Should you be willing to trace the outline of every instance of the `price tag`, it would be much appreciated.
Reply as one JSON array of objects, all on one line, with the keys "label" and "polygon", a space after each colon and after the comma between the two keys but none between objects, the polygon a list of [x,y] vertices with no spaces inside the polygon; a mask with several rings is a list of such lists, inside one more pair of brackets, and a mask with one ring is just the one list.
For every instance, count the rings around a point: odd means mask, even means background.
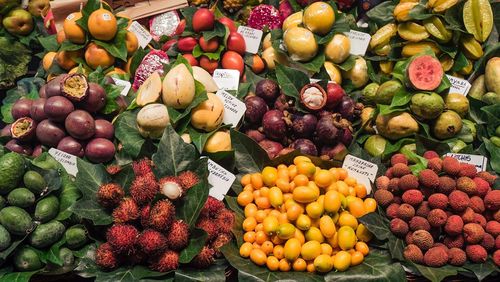
[{"label": "price tag", "polygon": [[142,48],[145,48],[149,43],[152,39],[152,35],[139,23],[137,21],[133,21],[128,30],[129,31],[135,34],[138,40],[139,44]]},{"label": "price tag", "polygon": [[450,75],[446,75],[452,84],[450,88],[449,93],[458,93],[463,95],[466,96],[471,88],[471,84],[466,80],[456,77]]},{"label": "price tag", "polygon": [[213,74],[213,77],[219,89],[226,90],[238,90],[239,84],[240,74],[238,70],[226,69],[216,69]]},{"label": "price tag", "polygon": [[232,127],[236,127],[240,121],[244,114],[246,110],[246,106],[244,102],[240,101],[240,100],[224,90],[220,90],[215,94],[223,101],[225,110],[224,109],[223,122],[225,124],[232,124]]},{"label": "price tag", "polygon": [[367,33],[362,32],[354,30],[351,30],[348,32],[343,33],[350,39],[350,54],[355,55],[359,55],[364,56],[365,54],[371,39],[371,36]]},{"label": "price tag", "polygon": [[224,195],[228,192],[233,183],[236,179],[236,176],[215,162],[209,159],[208,162],[208,172],[209,170],[208,181],[212,187],[209,192],[209,195],[217,199],[222,201],[224,199]]},{"label": "price tag", "polygon": [[446,156],[449,156],[454,158],[461,162],[469,164],[475,165],[478,172],[485,171],[487,166],[487,161],[488,161],[487,157],[486,157],[479,155],[465,154],[451,153],[447,153]]},{"label": "price tag", "polygon": [[131,87],[131,83],[128,81],[123,80],[116,78],[111,78],[114,80],[115,84],[120,86],[124,87],[121,92],[120,94],[123,96],[127,96],[129,91]]},{"label": "price tag", "polygon": [[29,0],[22,0],[22,1],[21,5],[23,9],[26,9],[29,5]]},{"label": "price tag", "polygon": [[263,34],[263,31],[255,29],[245,26],[239,26],[238,29],[238,33],[240,33],[244,38],[246,46],[246,52],[253,54],[255,54],[258,52]]},{"label": "price tag", "polygon": [[54,148],[50,148],[52,149],[49,149],[48,153],[65,168],[66,172],[71,175],[76,177],[77,172],[78,174],[77,161],[77,157],[75,156],[62,151]]},{"label": "price tag", "polygon": [[342,167],[348,171],[350,176],[352,176],[357,179],[357,181],[365,185],[368,195],[371,191],[371,183],[375,181],[378,169],[377,165],[368,161],[361,159],[351,155],[347,155],[344,160]]}]

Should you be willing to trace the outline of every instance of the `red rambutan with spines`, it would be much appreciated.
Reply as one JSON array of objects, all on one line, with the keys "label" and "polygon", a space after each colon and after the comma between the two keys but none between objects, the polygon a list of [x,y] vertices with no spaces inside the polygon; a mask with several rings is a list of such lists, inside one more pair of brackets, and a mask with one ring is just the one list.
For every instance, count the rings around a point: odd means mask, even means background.
[{"label": "red rambutan with spines", "polygon": [[105,269],[111,269],[116,268],[119,264],[119,260],[112,247],[111,244],[107,243],[103,243],[97,247],[95,255],[95,261],[98,266]]},{"label": "red rambutan with spines", "polygon": [[140,213],[139,207],[135,201],[131,198],[124,198],[114,210],[113,209],[112,216],[115,223],[124,223],[136,220],[139,216],[139,211]]},{"label": "red rambutan with spines", "polygon": [[138,230],[133,226],[128,224],[115,224],[108,229],[106,234],[106,238],[108,242],[116,252],[121,253],[127,253],[133,251],[138,238],[139,234]]},{"label": "red rambutan with spines", "polygon": [[168,246],[171,250],[179,251],[183,249],[188,245],[189,237],[189,225],[183,221],[181,220],[175,220],[172,224],[167,234],[166,235]]},{"label": "red rambutan with spines", "polygon": [[121,166],[112,164],[113,165],[108,165],[106,168],[107,173],[111,175],[115,175],[119,173],[122,169]]},{"label": "red rambutan with spines", "polygon": [[207,241],[212,241],[218,235],[219,231],[219,227],[215,221],[213,219],[209,218],[199,218],[197,224],[196,222],[196,227],[203,230],[208,234]]},{"label": "red rambutan with spines", "polygon": [[179,255],[177,252],[170,250],[165,250],[161,255],[154,259],[153,260],[150,266],[151,269],[157,271],[162,272],[166,272],[177,269],[179,266]]},{"label": "red rambutan with spines", "polygon": [[225,208],[224,203],[211,196],[208,196],[207,200],[204,205],[200,213],[200,217],[210,217],[214,218],[220,210],[221,210]]},{"label": "red rambutan with spines", "polygon": [[124,191],[120,185],[116,183],[108,183],[100,186],[97,193],[97,200],[100,205],[106,208],[112,208],[117,206],[125,195]]},{"label": "red rambutan with spines", "polygon": [[163,199],[155,203],[155,204],[151,209],[149,215],[149,221],[148,226],[149,226],[159,231],[163,232],[168,230],[173,221],[175,214],[175,208],[173,204],[167,199]]},{"label": "red rambutan with spines", "polygon": [[175,200],[180,198],[182,197],[184,193],[184,189],[182,187],[181,183],[177,177],[173,176],[166,176],[168,177],[164,177],[159,180],[159,188],[161,193],[171,200]]},{"label": "red rambutan with spines", "polygon": [[153,174],[152,167],[152,161],[146,158],[133,162],[132,165],[133,170],[136,177],[149,175]]},{"label": "red rambutan with spines", "polygon": [[149,218],[151,207],[150,205],[146,205],[142,207],[140,213],[140,221],[143,228],[148,228],[149,226]]},{"label": "red rambutan with spines", "polygon": [[155,230],[151,229],[145,229],[139,236],[137,242],[141,250],[147,253],[152,253],[164,250],[167,246],[167,240],[165,236],[161,233]]},{"label": "red rambutan with spines", "polygon": [[212,264],[215,260],[214,255],[215,255],[215,251],[209,247],[208,246],[204,246],[198,255],[194,257],[192,261],[191,262],[192,265],[198,268],[206,268]]},{"label": "red rambutan with spines", "polygon": [[185,191],[186,191],[191,188],[197,184],[198,184],[199,180],[198,176],[193,172],[191,171],[184,171],[178,175],[178,178],[184,190]]},{"label": "red rambutan with spines", "polygon": [[159,190],[159,186],[155,179],[153,174],[147,174],[149,175],[144,175],[136,177],[133,181],[130,187],[130,194],[135,201],[140,205],[143,205],[153,200]]},{"label": "red rambutan with spines", "polygon": [[233,212],[227,209],[222,209],[217,215],[216,217],[217,223],[219,227],[219,230],[224,233],[230,233],[233,227],[235,220],[235,216]]}]

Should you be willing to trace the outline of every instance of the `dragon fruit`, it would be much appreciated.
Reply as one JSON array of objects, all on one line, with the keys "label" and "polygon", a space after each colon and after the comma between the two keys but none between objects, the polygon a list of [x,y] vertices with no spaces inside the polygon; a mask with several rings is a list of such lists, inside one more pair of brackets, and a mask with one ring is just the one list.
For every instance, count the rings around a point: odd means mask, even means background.
[{"label": "dragon fruit", "polygon": [[153,49],[145,56],[136,70],[134,78],[133,87],[134,90],[137,90],[148,77],[153,73],[157,71],[161,75],[159,76],[163,75],[163,64],[168,64],[169,60],[168,56],[164,51],[160,50],[155,50]]},{"label": "dragon fruit", "polygon": [[247,21],[247,25],[253,28],[257,29],[262,30],[266,27],[270,29],[276,29],[281,27],[282,23],[280,16],[280,12],[273,6],[265,4],[261,4],[254,8],[251,12],[249,17]]},{"label": "dragon fruit", "polygon": [[282,1],[279,6],[280,18],[282,22],[290,15],[293,13],[293,9],[291,5],[288,0],[284,0],[286,1]]}]

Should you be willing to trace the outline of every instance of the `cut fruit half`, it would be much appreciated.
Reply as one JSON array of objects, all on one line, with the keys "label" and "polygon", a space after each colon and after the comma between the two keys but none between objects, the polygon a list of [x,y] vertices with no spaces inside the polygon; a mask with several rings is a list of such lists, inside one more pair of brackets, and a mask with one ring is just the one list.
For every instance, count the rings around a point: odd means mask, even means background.
[{"label": "cut fruit half", "polygon": [[408,72],[408,78],[411,84],[415,89],[420,90],[431,91],[437,88],[440,84],[444,73],[441,65],[438,59],[430,55],[425,55],[414,58],[411,62],[408,67],[407,74]]},{"label": "cut fruit half", "polygon": [[142,107],[148,104],[156,102],[160,98],[162,86],[162,82],[160,76],[157,72],[153,72],[139,88],[137,92],[136,103],[137,105]]}]

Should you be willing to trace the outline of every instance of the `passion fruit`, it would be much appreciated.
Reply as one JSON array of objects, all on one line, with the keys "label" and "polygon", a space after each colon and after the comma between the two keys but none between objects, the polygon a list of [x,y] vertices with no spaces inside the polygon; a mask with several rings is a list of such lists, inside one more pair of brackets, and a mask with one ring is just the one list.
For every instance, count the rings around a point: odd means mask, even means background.
[{"label": "passion fruit", "polygon": [[315,38],[313,33],[309,30],[305,28],[299,27],[292,27],[284,32],[284,44],[288,52],[290,58],[295,61],[305,62],[309,61],[316,56],[318,50],[318,46]]},{"label": "passion fruit", "polygon": [[33,101],[33,100],[28,99],[26,98],[22,98],[15,102],[11,110],[12,117],[15,119],[18,119],[22,117],[30,117],[30,113]]},{"label": "passion fruit", "polygon": [[433,127],[433,132],[435,137],[439,139],[446,139],[451,138],[458,134],[461,130],[463,126],[462,120],[460,116],[455,112],[450,110],[442,113],[435,121]]},{"label": "passion fruit", "polygon": [[0,138],[2,137],[6,137],[10,138],[12,137],[11,133],[10,129],[11,131],[11,124],[8,124],[4,126],[0,131]]},{"label": "passion fruit", "polygon": [[300,102],[307,108],[311,110],[320,110],[326,105],[327,101],[327,95],[324,89],[318,84],[314,83],[311,83],[306,85],[301,89],[300,94]]},{"label": "passion fruit", "polygon": [[75,74],[70,74],[64,77],[61,81],[61,91],[63,95],[70,100],[77,102],[81,101],[87,97],[89,86],[86,78],[83,74],[77,73],[73,73]]},{"label": "passion fruit", "polygon": [[48,119],[47,119],[40,122],[36,128],[36,136],[40,143],[46,146],[51,147],[56,147],[61,139],[66,136],[64,129],[54,122]]},{"label": "passion fruit", "polygon": [[88,143],[85,148],[85,155],[91,162],[96,163],[104,163],[110,161],[114,157],[115,151],[116,153],[114,144],[110,141],[106,139],[102,138],[95,138]]},{"label": "passion fruit", "polygon": [[246,110],[245,115],[245,120],[251,124],[260,124],[261,121],[264,115],[268,110],[268,107],[265,101],[261,97],[257,96],[250,96],[245,99]]},{"label": "passion fruit", "polygon": [[298,150],[303,154],[314,156],[318,156],[318,151],[316,147],[312,141],[308,139],[297,139],[289,146],[292,148]]},{"label": "passion fruit", "polygon": [[46,100],[45,98],[41,98],[34,100],[31,107],[30,114],[30,115],[32,119],[38,122],[48,118],[47,117],[44,111],[44,107]]},{"label": "passion fruit", "polygon": [[295,137],[310,138],[313,134],[316,128],[316,127],[318,120],[315,115],[309,114],[301,115],[297,114],[292,117],[292,129]]},{"label": "passion fruit", "polygon": [[450,93],[445,96],[444,104],[445,102],[447,110],[452,110],[459,114],[462,118],[466,116],[469,111],[469,101],[465,96],[458,93]]},{"label": "passion fruit", "polygon": [[94,137],[97,138],[104,138],[109,140],[113,140],[114,134],[114,127],[112,123],[106,120],[102,119],[98,119],[96,120],[95,121],[95,132]]},{"label": "passion fruit", "polygon": [[268,155],[269,158],[272,159],[276,157],[283,149],[283,147],[280,143],[266,139],[265,139],[260,142],[259,143],[260,146],[265,150]]},{"label": "passion fruit", "polygon": [[266,101],[271,103],[275,101],[280,94],[280,89],[278,84],[276,81],[269,79],[264,79],[260,81],[259,81],[256,86],[255,91],[256,96],[258,96],[262,98]]},{"label": "passion fruit", "polygon": [[64,121],[69,114],[74,111],[74,106],[72,102],[68,99],[64,97],[60,96],[52,96],[46,100],[44,107],[44,111],[47,117],[51,120],[58,122]]},{"label": "passion fruit", "polygon": [[13,139],[6,143],[5,148],[6,148],[11,151],[14,152],[21,154],[27,155],[31,155],[33,151],[32,147],[28,144],[22,143],[21,141],[16,139]]},{"label": "passion fruit", "polygon": [[78,104],[80,108],[89,112],[94,113],[99,111],[105,106],[106,102],[106,93],[103,87],[102,88],[99,84],[93,83],[89,83],[89,87],[88,93],[85,99]]},{"label": "passion fruit", "polygon": [[256,142],[258,143],[266,138],[267,137],[258,130],[252,129],[251,129],[247,131],[246,132],[245,134]]},{"label": "passion fruit", "polygon": [[42,98],[46,98],[47,96],[46,92],[47,84],[44,84],[44,85],[40,87],[39,92],[39,97]]},{"label": "passion fruit", "polygon": [[95,122],[92,116],[87,112],[83,110],[75,110],[66,117],[65,123],[65,127],[68,133],[73,137],[80,140],[85,140],[91,138],[95,133]]},{"label": "passion fruit", "polygon": [[18,119],[11,125],[11,134],[12,138],[17,139],[21,141],[28,141],[32,139],[35,134],[35,132],[37,124],[32,118],[28,117],[22,117]]},{"label": "passion fruit", "polygon": [[68,75],[66,74],[61,74],[48,82],[46,85],[45,94],[46,92],[46,98],[49,98],[53,96],[58,96],[62,95],[61,88],[61,81]]},{"label": "passion fruit", "polygon": [[285,137],[287,132],[287,128],[283,113],[278,110],[271,110],[266,113],[263,117],[262,123],[264,132],[266,136],[270,139],[278,141],[282,141]]},{"label": "passion fruit", "polygon": [[306,8],[304,12],[303,19],[304,26],[311,31],[317,34],[324,35],[328,33],[331,29],[335,21],[335,14],[333,8],[328,3],[322,2],[315,2]]},{"label": "passion fruit", "polygon": [[62,139],[58,142],[57,149],[67,153],[81,158],[82,157],[84,156],[84,148],[81,143],[72,137],[71,136],[67,136]]}]

